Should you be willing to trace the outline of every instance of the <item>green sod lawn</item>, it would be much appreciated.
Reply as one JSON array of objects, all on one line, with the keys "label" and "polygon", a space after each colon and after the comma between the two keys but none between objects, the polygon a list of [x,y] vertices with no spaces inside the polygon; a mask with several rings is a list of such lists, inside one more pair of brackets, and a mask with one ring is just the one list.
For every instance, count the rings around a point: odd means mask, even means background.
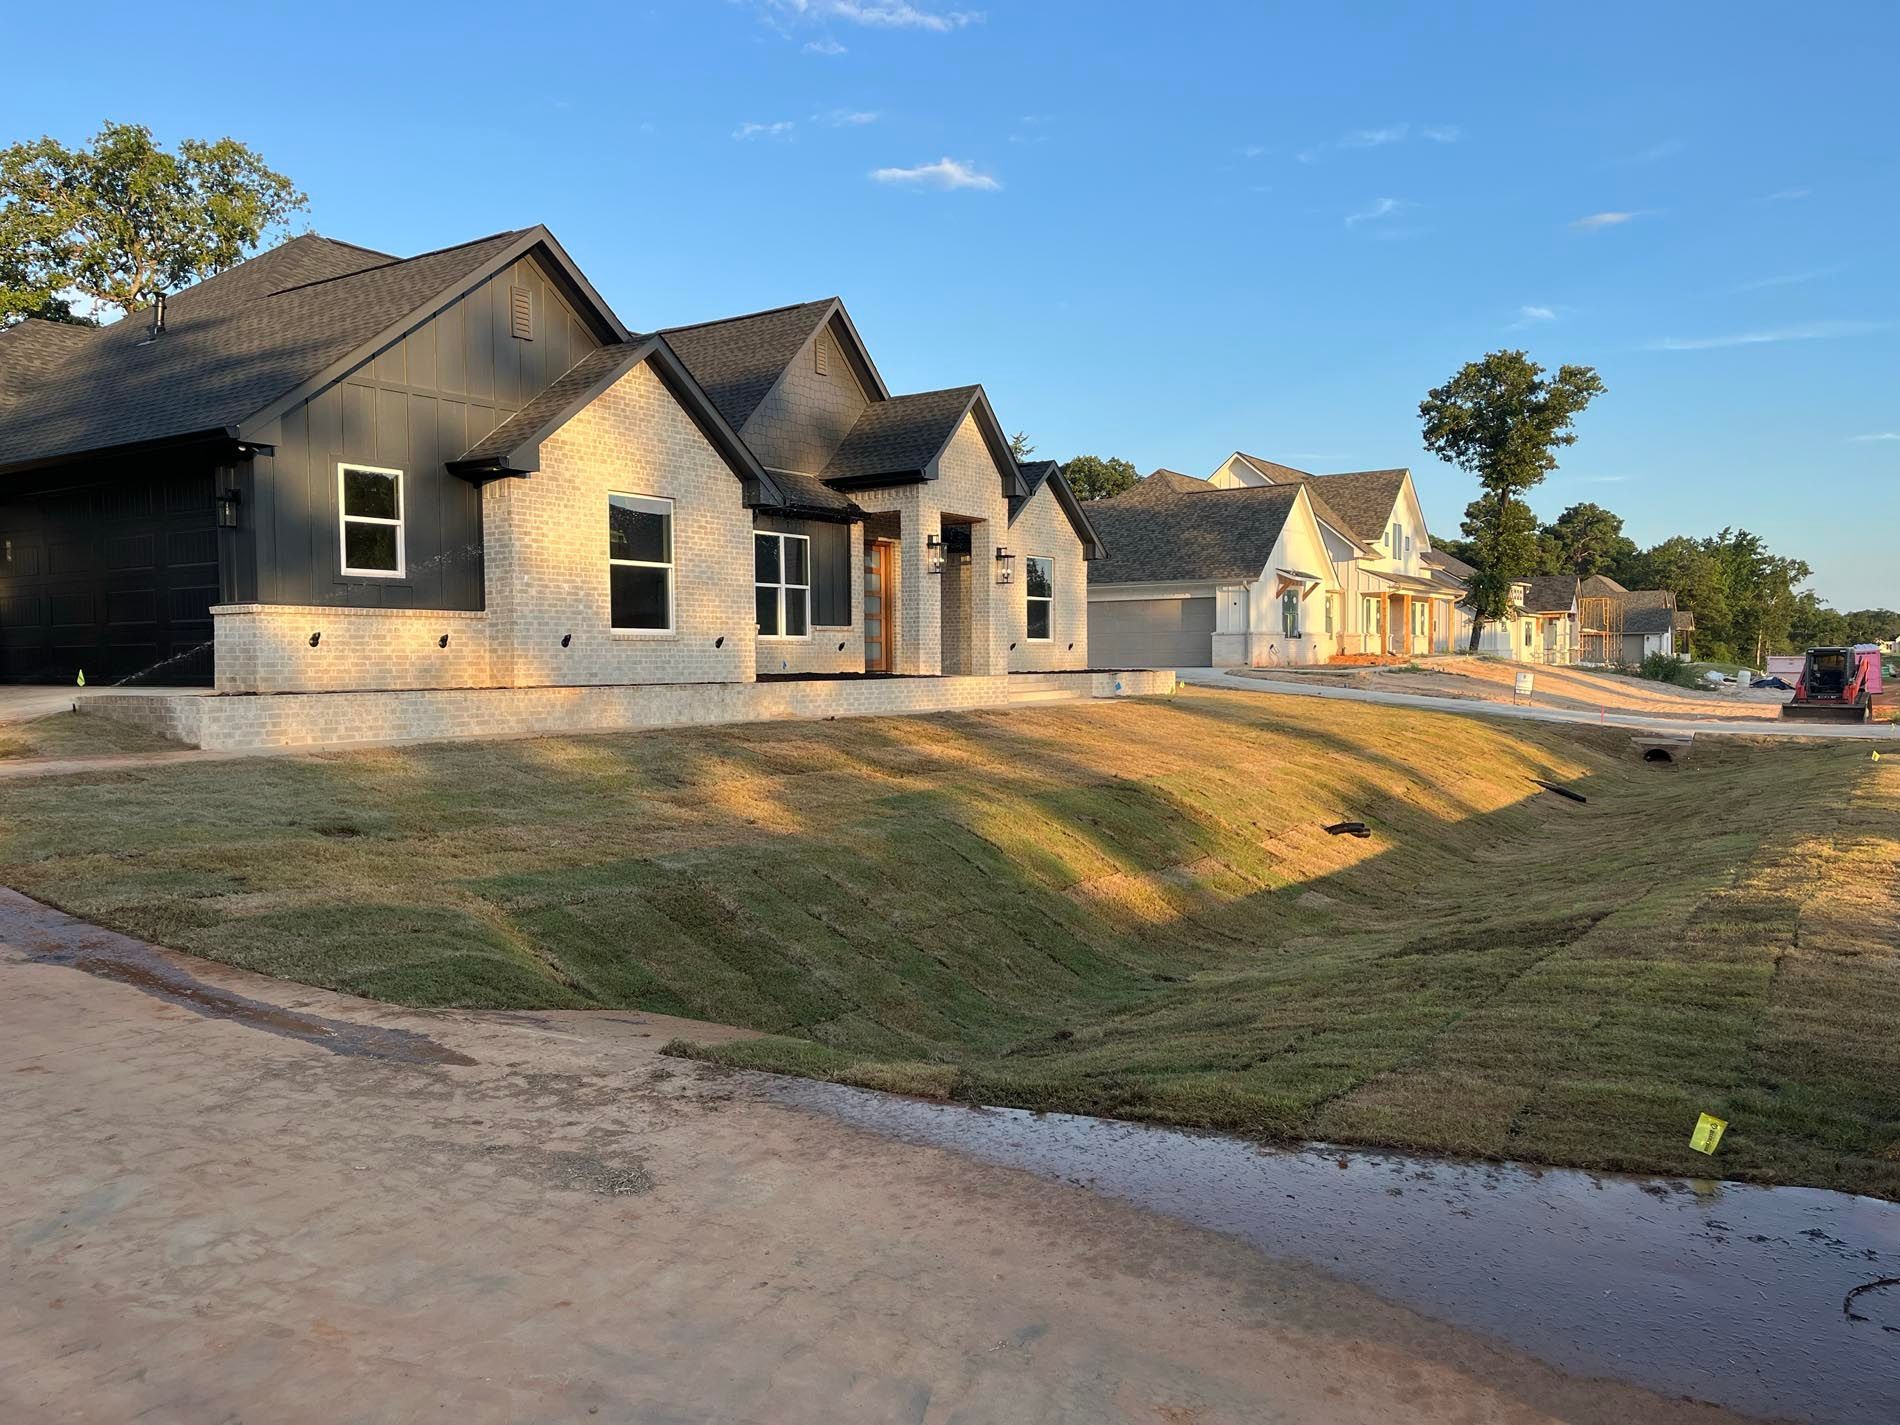
[{"label": "green sod lawn", "polygon": [[[1206,690],[1163,700],[1074,703],[942,717],[761,725],[198,763],[0,784],[0,881],[114,928],[231,964],[410,1005],[638,1007],[752,1027],[772,1037],[689,1053],[720,1061],[953,1098],[1214,1127],[1267,1138],[1310,1138],[1591,1166],[1820,1184],[1900,1197],[1900,760],[1873,762],[1865,745],[1704,742],[1679,765],[1645,765],[1623,734]],[[1713,1161],[1687,1148],[1700,1111],[1732,1125]],[[1328,836],[1320,826],[1345,817],[1370,823],[1370,839]],[[1564,781],[1590,797],[1583,806],[1537,789],[1530,777]]]}]

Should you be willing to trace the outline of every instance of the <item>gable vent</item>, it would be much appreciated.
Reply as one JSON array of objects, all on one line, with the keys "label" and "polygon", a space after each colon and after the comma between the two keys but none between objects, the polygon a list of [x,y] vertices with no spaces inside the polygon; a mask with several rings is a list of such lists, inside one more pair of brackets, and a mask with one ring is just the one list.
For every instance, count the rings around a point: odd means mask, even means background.
[{"label": "gable vent", "polygon": [[533,340],[532,309],[532,298],[528,288],[513,285],[510,289],[510,330],[514,339]]},{"label": "gable vent", "polygon": [[817,375],[829,375],[831,340],[828,333],[820,332],[814,342],[814,368]]}]

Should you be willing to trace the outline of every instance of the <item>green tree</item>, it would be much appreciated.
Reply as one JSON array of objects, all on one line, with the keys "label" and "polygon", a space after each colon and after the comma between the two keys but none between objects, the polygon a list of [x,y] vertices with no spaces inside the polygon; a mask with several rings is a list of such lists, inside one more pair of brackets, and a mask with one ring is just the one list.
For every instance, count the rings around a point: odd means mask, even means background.
[{"label": "green tree", "polygon": [[1805,591],[1796,597],[1788,638],[1795,649],[1841,645],[1849,642],[1848,617],[1830,607],[1813,591]]},{"label": "green tree", "polygon": [[1549,559],[1547,573],[1573,573],[1582,578],[1611,571],[1637,550],[1635,543],[1622,534],[1623,519],[1611,511],[1594,503],[1585,502],[1570,506],[1540,531]]},{"label": "green tree", "polygon": [[1675,536],[1633,557],[1613,576],[1630,589],[1665,589],[1676,595],[1678,609],[1695,613],[1697,650],[1704,656],[1721,662],[1731,658],[1729,605],[1724,573],[1703,542],[1687,536]]},{"label": "green tree", "polygon": [[1846,625],[1844,636],[1849,643],[1877,643],[1888,642],[1900,637],[1900,612],[1888,609],[1866,609],[1846,613],[1844,617]]},{"label": "green tree", "polygon": [[236,264],[308,202],[286,176],[271,170],[254,150],[233,139],[183,140],[174,154],[158,146],[146,126],[108,122],[89,144],[72,150],[48,136],[0,149],[0,324],[33,315],[75,320],[64,293],[77,293],[95,306],[129,312],[168,292]]},{"label": "green tree", "polygon": [[1009,438],[1009,446],[1013,459],[1020,463],[1027,460],[1034,452],[1036,447],[1029,439],[1026,432],[1020,430]]},{"label": "green tree", "polygon": [[1084,501],[1111,498],[1131,488],[1139,477],[1134,465],[1123,458],[1076,455],[1063,466],[1063,473],[1077,497]]},{"label": "green tree", "polygon": [[1727,600],[1727,643],[1733,657],[1761,668],[1767,654],[1792,647],[1790,632],[1796,614],[1796,588],[1813,572],[1803,560],[1774,555],[1760,537],[1745,530],[1725,528],[1714,537],[1701,542],[1716,564]]},{"label": "green tree", "polygon": [[1553,451],[1575,442],[1572,422],[1604,388],[1593,368],[1566,364],[1550,377],[1521,350],[1500,350],[1463,366],[1447,384],[1431,390],[1419,407],[1425,447],[1444,460],[1477,475],[1483,493],[1467,507],[1463,530],[1475,547],[1477,574],[1472,578],[1469,599],[1474,611],[1472,646],[1476,648],[1484,623],[1503,619],[1509,611],[1511,582],[1534,573],[1541,564],[1537,524],[1524,495],[1558,466]]}]

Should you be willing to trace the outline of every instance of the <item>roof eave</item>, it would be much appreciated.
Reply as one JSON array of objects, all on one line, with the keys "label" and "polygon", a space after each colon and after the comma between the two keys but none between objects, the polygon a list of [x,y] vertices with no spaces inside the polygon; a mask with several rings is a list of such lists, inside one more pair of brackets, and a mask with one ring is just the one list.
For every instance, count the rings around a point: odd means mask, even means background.
[{"label": "roof eave", "polygon": [[[271,448],[273,441],[245,439],[238,427],[229,425],[109,446],[88,448],[0,464],[0,476],[112,459],[121,459],[196,445]],[[241,449],[234,449],[232,453],[243,453]]]}]

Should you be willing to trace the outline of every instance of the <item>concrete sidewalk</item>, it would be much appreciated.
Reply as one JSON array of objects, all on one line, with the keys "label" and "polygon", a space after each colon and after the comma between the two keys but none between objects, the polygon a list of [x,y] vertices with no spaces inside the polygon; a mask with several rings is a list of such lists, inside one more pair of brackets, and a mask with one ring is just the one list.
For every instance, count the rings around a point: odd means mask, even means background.
[{"label": "concrete sidewalk", "polygon": [[1245,671],[1204,668],[1175,669],[1181,683],[1261,694],[1380,704],[1452,714],[1592,726],[1606,726],[1675,737],[1731,735],[1779,739],[1865,739],[1880,742],[1900,742],[1900,727],[1893,724],[1818,724],[1757,719],[1745,720],[1692,719],[1618,712],[1595,713],[1530,705],[1518,706],[1468,699],[1458,700],[1374,690],[1304,686],[1283,680],[1257,677]]}]

